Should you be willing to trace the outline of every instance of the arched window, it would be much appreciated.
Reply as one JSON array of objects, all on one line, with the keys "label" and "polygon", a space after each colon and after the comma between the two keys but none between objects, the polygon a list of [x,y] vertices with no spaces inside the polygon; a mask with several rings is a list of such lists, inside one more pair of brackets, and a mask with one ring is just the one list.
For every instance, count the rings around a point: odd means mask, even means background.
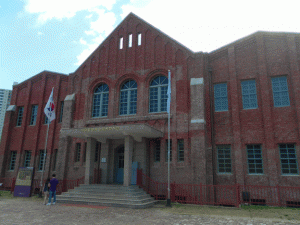
[{"label": "arched window", "polygon": [[151,81],[150,86],[149,112],[151,113],[156,112],[166,112],[167,110],[167,96],[168,82],[168,78],[164,76],[158,76]]},{"label": "arched window", "polygon": [[120,95],[120,115],[125,115],[136,114],[137,98],[137,84],[134,80],[130,80],[128,81],[122,85]]},{"label": "arched window", "polygon": [[93,97],[93,104],[92,117],[105,117],[107,116],[108,108],[109,90],[109,89],[108,85],[104,84],[102,84],[95,88],[95,89]]}]

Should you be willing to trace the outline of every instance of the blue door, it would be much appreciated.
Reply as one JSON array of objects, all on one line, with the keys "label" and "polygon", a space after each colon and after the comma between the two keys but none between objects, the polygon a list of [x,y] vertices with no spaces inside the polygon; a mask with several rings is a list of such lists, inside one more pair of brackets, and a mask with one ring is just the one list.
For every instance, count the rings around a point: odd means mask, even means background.
[{"label": "blue door", "polygon": [[124,147],[122,147],[117,150],[116,160],[117,158],[116,165],[116,175],[115,182],[118,183],[122,184],[124,179]]},{"label": "blue door", "polygon": [[136,183],[137,179],[137,176],[138,162],[132,162],[132,168],[131,179],[131,183],[132,185],[136,185],[137,181]]}]

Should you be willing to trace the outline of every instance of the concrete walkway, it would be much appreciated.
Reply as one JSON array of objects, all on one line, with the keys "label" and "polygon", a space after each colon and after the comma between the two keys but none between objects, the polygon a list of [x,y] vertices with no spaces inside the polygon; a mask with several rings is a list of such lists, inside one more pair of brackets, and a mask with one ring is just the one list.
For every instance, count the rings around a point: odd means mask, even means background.
[{"label": "concrete walkway", "polygon": [[79,224],[100,224],[129,225],[136,224],[140,225],[149,224],[157,224],[161,225],[166,224],[181,225],[186,224],[246,224],[251,224],[255,225],[262,224],[294,224],[296,223],[277,222],[266,220],[262,220],[242,218],[232,218],[213,216],[185,215],[175,214],[162,211],[159,205],[153,208],[147,209],[135,209],[93,206],[71,205],[63,204],[59,204],[48,206],[44,206],[41,199],[32,199],[18,198],[16,199],[0,199],[0,224],[39,224]]}]

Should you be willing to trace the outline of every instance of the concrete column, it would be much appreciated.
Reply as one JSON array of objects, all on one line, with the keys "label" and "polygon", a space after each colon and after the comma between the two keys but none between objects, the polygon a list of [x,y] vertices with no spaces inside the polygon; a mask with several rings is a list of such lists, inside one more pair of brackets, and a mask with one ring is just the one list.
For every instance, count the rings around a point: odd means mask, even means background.
[{"label": "concrete column", "polygon": [[146,138],[142,138],[142,142],[137,142],[136,145],[134,156],[135,157],[135,161],[139,162],[139,168],[142,169],[143,173],[146,174],[148,173],[147,162],[147,153],[146,148],[147,150],[147,145]]},{"label": "concrete column", "polygon": [[124,160],[124,181],[123,186],[130,186],[131,182],[131,178],[132,162],[133,143],[133,139],[131,136],[127,136],[125,137]]},{"label": "concrete column", "polygon": [[85,184],[90,184],[93,182],[94,174],[94,160],[96,145],[96,139],[89,137],[87,139],[86,159],[85,176]]},{"label": "concrete column", "polygon": [[[109,140],[107,140],[106,143],[101,143],[101,150],[100,159],[101,177],[101,183],[105,183],[104,184],[108,183],[108,179],[110,158],[110,151],[111,141]],[[105,158],[106,161],[104,162],[101,161],[102,158]]]}]

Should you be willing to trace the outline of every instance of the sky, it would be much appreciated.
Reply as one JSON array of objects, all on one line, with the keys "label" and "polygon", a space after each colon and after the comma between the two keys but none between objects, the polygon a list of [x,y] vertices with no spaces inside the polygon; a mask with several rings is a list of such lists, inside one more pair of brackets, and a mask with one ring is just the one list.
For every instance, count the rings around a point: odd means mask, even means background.
[{"label": "sky", "polygon": [[13,82],[20,83],[45,70],[66,74],[74,72],[85,60],[122,21],[131,11],[143,19],[193,51],[210,52],[255,32],[260,31],[300,32],[299,15],[298,9],[300,4],[300,0],[288,0],[282,1],[270,0],[237,0],[186,0],[182,1],[176,0],[36,0],[0,0],[0,89],[12,89]]}]

